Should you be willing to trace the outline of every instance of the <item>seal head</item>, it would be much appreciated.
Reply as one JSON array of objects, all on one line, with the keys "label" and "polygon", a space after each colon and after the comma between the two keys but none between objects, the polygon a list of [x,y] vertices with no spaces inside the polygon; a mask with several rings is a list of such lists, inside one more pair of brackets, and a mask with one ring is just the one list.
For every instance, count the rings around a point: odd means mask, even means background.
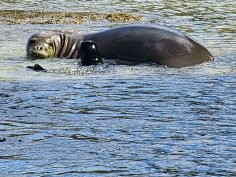
[{"label": "seal head", "polygon": [[58,52],[58,50],[57,50],[60,44],[60,36],[56,34],[47,33],[49,34],[43,33],[38,33],[40,34],[36,34],[30,37],[27,43],[26,51],[28,57],[39,59],[52,58],[56,56]]},{"label": "seal head", "polygon": [[79,55],[78,50],[80,43],[83,39],[83,36],[79,35],[71,35],[63,33],[37,33],[39,34],[35,34],[29,38],[26,47],[26,52],[28,57],[36,59],[57,58],[69,58],[67,59],[74,58],[78,58]]}]

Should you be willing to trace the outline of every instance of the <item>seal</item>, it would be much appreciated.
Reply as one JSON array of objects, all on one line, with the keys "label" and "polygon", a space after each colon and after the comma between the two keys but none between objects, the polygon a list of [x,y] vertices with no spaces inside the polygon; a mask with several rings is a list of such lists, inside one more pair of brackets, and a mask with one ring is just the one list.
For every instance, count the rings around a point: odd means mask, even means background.
[{"label": "seal", "polygon": [[[88,41],[97,44],[95,48],[99,53],[100,57],[106,59],[113,59],[119,63],[127,63],[136,64],[149,62],[158,64],[159,65],[165,65],[169,67],[178,68],[196,65],[208,61],[214,60],[212,55],[205,47],[189,37],[181,31],[163,26],[159,25],[126,25],[124,26],[108,29],[100,32],[90,33],[82,35],[76,35],[60,33],[50,34],[40,33],[42,34],[36,34],[29,38],[26,49],[28,56],[35,58],[53,58],[51,57],[60,58],[80,58],[81,51],[87,50],[87,54],[89,54],[86,47],[82,49],[80,43]],[[86,65],[93,64],[97,64],[89,61]],[[84,58],[90,58],[89,56]]]},{"label": "seal", "polygon": [[78,57],[78,49],[82,40],[83,40],[83,36],[81,35],[71,35],[63,33],[49,33],[41,32],[43,33],[35,34],[30,37],[27,43],[26,51],[27,55],[31,58],[37,59],[54,58],[67,58],[69,59]]},{"label": "seal", "polygon": [[96,65],[100,63],[103,63],[103,61],[98,51],[96,43],[93,41],[85,41],[81,42],[79,49],[80,59],[81,57],[81,62],[83,66]]}]

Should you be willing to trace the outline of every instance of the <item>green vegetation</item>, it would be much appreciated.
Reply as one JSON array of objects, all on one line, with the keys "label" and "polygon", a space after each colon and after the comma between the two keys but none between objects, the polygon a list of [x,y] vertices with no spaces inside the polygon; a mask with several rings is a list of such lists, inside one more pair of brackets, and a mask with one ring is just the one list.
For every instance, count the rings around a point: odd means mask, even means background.
[{"label": "green vegetation", "polygon": [[13,10],[0,10],[0,24],[79,24],[85,22],[89,20],[93,21],[102,20],[106,20],[112,22],[125,22],[136,21],[140,21],[142,17],[128,13],[119,12],[104,14],[99,14],[83,12],[62,12],[40,11],[35,11]]}]

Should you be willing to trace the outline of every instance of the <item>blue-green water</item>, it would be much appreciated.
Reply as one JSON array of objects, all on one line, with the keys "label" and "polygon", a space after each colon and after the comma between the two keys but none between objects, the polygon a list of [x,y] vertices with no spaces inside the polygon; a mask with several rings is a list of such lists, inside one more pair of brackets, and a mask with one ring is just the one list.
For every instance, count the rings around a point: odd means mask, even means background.
[{"label": "blue-green water", "polygon": [[[180,29],[206,46],[215,57],[215,61],[192,67],[177,69],[147,65],[130,66],[106,64],[101,66],[83,67],[77,64],[77,60],[63,60],[53,59],[41,61],[30,61],[25,58],[25,43],[32,34],[44,30],[66,30],[82,33],[97,31],[122,24],[113,23],[106,21],[90,21],[77,25],[33,25],[29,24],[21,25],[0,25],[0,141],[0,176],[236,176],[236,37],[236,1],[155,1],[151,0],[141,1],[137,0],[131,1],[65,1],[17,0],[13,1],[3,0],[0,3],[0,10],[13,9],[29,9],[87,12],[104,12],[125,11],[144,16],[140,23],[156,23]],[[29,71],[24,67],[38,63],[53,72],[41,73]]]}]

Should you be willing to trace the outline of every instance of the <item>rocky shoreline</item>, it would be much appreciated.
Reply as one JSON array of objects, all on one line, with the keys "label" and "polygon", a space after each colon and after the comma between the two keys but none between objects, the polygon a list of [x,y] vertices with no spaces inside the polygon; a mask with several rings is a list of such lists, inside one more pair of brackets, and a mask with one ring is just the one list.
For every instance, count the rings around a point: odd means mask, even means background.
[{"label": "rocky shoreline", "polygon": [[30,10],[32,11],[16,10],[0,10],[0,24],[79,24],[83,23],[87,21],[93,21],[106,20],[110,22],[132,22],[139,21],[143,18],[140,16],[125,12],[115,12],[104,14],[84,12],[63,12],[41,11],[36,11]]}]

